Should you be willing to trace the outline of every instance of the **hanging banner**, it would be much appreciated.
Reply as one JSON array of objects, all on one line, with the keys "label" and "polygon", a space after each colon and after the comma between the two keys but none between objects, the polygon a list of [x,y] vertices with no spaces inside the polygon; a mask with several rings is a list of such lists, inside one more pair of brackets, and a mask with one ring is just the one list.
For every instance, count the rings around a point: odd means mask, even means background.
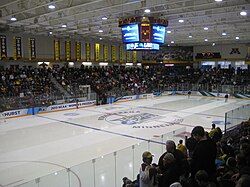
[{"label": "hanging banner", "polygon": [[116,62],[116,46],[113,46],[112,44],[111,49],[111,58],[112,62]]},{"label": "hanging banner", "polygon": [[126,54],[126,58],[128,63],[132,62],[132,51],[127,51]]},{"label": "hanging banner", "polygon": [[13,57],[14,55],[14,60],[21,59],[22,57],[22,52],[21,41],[21,37],[14,37],[14,47],[15,51],[14,49],[14,54]]},{"label": "hanging banner", "polygon": [[137,61],[137,51],[132,51],[132,59],[133,63],[136,63]]},{"label": "hanging banner", "polygon": [[29,49],[30,55],[29,59],[31,60],[36,59],[36,49],[35,42],[35,38],[30,38],[29,41]]},{"label": "hanging banner", "polygon": [[103,50],[104,57],[104,61],[107,62],[108,60],[108,46],[106,45],[104,45]]},{"label": "hanging banner", "polygon": [[95,60],[96,62],[100,61],[100,44],[96,43],[95,46]]},{"label": "hanging banner", "polygon": [[1,51],[0,56],[1,54],[0,59],[3,60],[1,59],[6,59],[7,57],[7,49],[6,36],[2,35],[0,37],[1,41],[0,48],[1,46]]},{"label": "hanging banner", "polygon": [[119,57],[120,63],[125,63],[126,61],[126,52],[123,45],[119,46]]},{"label": "hanging banner", "polygon": [[76,57],[75,55],[76,61],[80,61],[81,59],[81,42],[76,42],[75,45],[75,53]]},{"label": "hanging banner", "polygon": [[86,61],[91,61],[91,48],[90,43],[86,43],[85,45],[86,53]]},{"label": "hanging banner", "polygon": [[65,40],[65,59],[66,61],[70,61],[71,59],[71,41],[67,40],[66,42]]},{"label": "hanging banner", "polygon": [[59,59],[60,61],[60,41],[58,40],[54,40],[54,60],[58,61]]}]

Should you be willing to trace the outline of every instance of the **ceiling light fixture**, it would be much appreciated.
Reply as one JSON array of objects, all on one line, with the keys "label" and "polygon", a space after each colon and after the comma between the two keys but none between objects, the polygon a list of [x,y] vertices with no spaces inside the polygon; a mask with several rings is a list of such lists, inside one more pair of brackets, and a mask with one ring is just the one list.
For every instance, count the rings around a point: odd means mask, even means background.
[{"label": "ceiling light fixture", "polygon": [[99,39],[101,40],[104,39],[100,37]]},{"label": "ceiling light fixture", "polygon": [[64,24],[60,27],[65,28],[68,26],[65,24]]},{"label": "ceiling light fixture", "polygon": [[101,18],[103,19],[101,20],[105,20],[109,19],[105,16]]},{"label": "ceiling light fixture", "polygon": [[172,44],[176,42],[172,41],[171,41]]},{"label": "ceiling light fixture", "polygon": [[208,30],[208,27],[204,27],[204,30]]},{"label": "ceiling light fixture", "polygon": [[146,13],[150,13],[151,12],[150,9],[145,9],[144,12]]},{"label": "ceiling light fixture", "polygon": [[222,0],[215,0],[215,2],[222,2]]},{"label": "ceiling light fixture", "polygon": [[179,23],[183,23],[184,21],[185,20],[181,19],[180,18]]},{"label": "ceiling light fixture", "polygon": [[97,32],[102,33],[103,33],[103,30],[100,30]]},{"label": "ceiling light fixture", "polygon": [[212,43],[212,46],[215,46],[215,43]]},{"label": "ceiling light fixture", "polygon": [[9,20],[13,21],[17,21],[17,18],[15,17],[13,17]]},{"label": "ceiling light fixture", "polygon": [[236,36],[235,39],[238,40],[240,39],[239,36]]},{"label": "ceiling light fixture", "polygon": [[243,9],[240,13],[241,16],[246,16],[247,14],[248,13],[244,10]]},{"label": "ceiling light fixture", "polygon": [[48,8],[51,9],[55,9],[55,5],[49,5]]},{"label": "ceiling light fixture", "polygon": [[51,30],[49,33],[51,36],[53,34]]},{"label": "ceiling light fixture", "polygon": [[224,32],[223,31],[222,36],[226,36],[227,34],[228,33]]},{"label": "ceiling light fixture", "polygon": [[209,39],[205,38],[204,41],[207,42],[208,40]]},{"label": "ceiling light fixture", "polygon": [[171,32],[172,31],[168,30],[167,33],[170,34]]},{"label": "ceiling light fixture", "polygon": [[187,36],[190,38],[192,38],[192,35]]}]

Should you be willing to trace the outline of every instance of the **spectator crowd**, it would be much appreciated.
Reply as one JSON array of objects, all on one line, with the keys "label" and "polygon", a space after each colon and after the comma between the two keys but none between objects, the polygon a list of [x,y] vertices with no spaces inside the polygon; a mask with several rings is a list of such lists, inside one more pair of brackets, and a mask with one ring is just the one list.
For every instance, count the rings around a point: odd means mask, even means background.
[{"label": "spectator crowd", "polygon": [[153,156],[150,152],[146,151],[142,154],[142,163],[136,180],[132,181],[126,177],[123,178],[123,187],[236,187],[250,187],[250,120],[247,121],[242,123],[223,135],[219,127],[217,127],[213,124],[210,132],[205,132],[204,128],[200,126],[197,126],[193,128],[191,135],[186,141],[186,145],[184,145],[181,139],[177,147],[174,141],[168,140],[166,143],[166,152],[159,158],[158,163],[152,163],[153,159]]},{"label": "spectator crowd", "polygon": [[209,70],[205,70],[195,69],[189,66],[181,66],[167,67],[163,65],[159,65],[138,67],[112,66],[103,67],[95,66],[87,67],[82,65],[80,68],[58,67],[52,68],[44,67],[36,68],[32,67],[14,68],[7,68],[0,70],[0,84],[1,108],[10,109],[14,107],[18,108],[33,105],[42,105],[51,104],[51,96],[62,96],[64,93],[54,85],[56,84],[51,80],[53,79],[60,84],[69,95],[74,96],[79,95],[79,85],[91,85],[91,90],[97,93],[98,97],[105,98],[110,95],[120,96],[166,90],[166,88],[177,89],[181,84],[192,85],[190,84],[208,85],[210,89],[219,85],[249,85],[250,81],[249,70],[239,70],[235,71],[233,68],[227,69],[214,68]]}]

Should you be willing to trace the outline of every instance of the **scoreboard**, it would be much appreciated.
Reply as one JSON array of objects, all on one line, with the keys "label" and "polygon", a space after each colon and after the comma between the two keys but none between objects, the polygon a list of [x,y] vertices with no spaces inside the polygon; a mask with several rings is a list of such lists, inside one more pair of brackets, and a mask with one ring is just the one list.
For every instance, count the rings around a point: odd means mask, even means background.
[{"label": "scoreboard", "polygon": [[161,19],[157,19],[150,17],[151,18],[144,17],[138,18],[140,17],[134,17],[132,18],[128,18],[119,21],[119,26],[121,27],[122,37],[123,43],[126,44],[126,49],[129,50],[159,50],[159,46],[160,44],[164,44],[165,40],[165,36],[166,32],[165,32],[168,22],[165,20]]}]

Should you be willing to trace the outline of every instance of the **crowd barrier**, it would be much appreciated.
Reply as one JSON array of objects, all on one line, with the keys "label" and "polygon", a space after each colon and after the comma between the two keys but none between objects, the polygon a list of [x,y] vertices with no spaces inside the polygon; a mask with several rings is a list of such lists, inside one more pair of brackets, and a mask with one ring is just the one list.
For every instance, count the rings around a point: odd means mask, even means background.
[{"label": "crowd barrier", "polygon": [[80,164],[54,172],[47,175],[26,182],[24,181],[19,182],[19,187],[70,187],[118,187],[122,186],[122,178],[127,177],[130,179],[136,179],[136,177],[139,173],[140,166],[142,162],[142,153],[145,151],[150,151],[154,156],[153,163],[157,163],[161,155],[166,151],[165,144],[167,140],[173,140],[177,144],[180,139],[183,139],[182,134],[186,133],[186,128],[182,127],[168,133],[152,139],[144,141],[138,141],[138,143],[130,146],[121,150],[118,150],[106,155],[101,156]]}]

